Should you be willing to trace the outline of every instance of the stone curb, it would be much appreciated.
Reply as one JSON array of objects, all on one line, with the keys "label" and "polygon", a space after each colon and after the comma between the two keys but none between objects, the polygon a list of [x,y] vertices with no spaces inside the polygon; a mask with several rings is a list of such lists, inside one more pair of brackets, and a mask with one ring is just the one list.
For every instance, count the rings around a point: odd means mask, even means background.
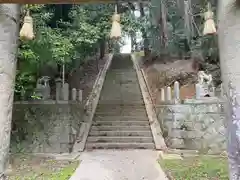
[{"label": "stone curb", "polygon": [[[106,74],[112,61],[113,56],[114,55],[110,54],[108,55],[108,59],[105,64],[104,67],[99,73],[94,84],[91,94],[90,94],[85,106],[85,110],[87,110],[87,113],[84,118],[84,122],[83,122],[77,139],[76,142],[73,147],[73,152],[75,153],[84,151],[88,135],[90,131],[92,124],[92,122],[95,112],[100,96],[104,81],[105,81]],[[90,110],[88,112],[88,106],[91,106]]]},{"label": "stone curb", "polygon": [[169,180],[175,180],[171,174],[171,173],[165,170],[163,170]]},{"label": "stone curb", "polygon": [[166,144],[162,135],[162,132],[156,114],[153,109],[153,105],[151,101],[151,97],[149,93],[145,82],[139,66],[136,61],[136,57],[133,55],[131,55],[131,56],[137,76],[142,94],[145,105],[146,110],[148,117],[152,133],[154,142],[155,144],[155,148],[158,150],[166,150],[167,148]]},{"label": "stone curb", "polygon": [[165,153],[161,151],[159,154],[160,159],[167,160],[173,159],[177,159],[182,160],[183,159],[181,155],[180,154],[166,153]]},{"label": "stone curb", "polygon": [[[168,179],[169,180],[175,180],[169,171],[168,171],[161,167],[163,171]],[[166,158],[166,156],[164,152],[160,151],[159,154],[159,160],[161,161],[162,160],[169,159],[171,158]]]}]

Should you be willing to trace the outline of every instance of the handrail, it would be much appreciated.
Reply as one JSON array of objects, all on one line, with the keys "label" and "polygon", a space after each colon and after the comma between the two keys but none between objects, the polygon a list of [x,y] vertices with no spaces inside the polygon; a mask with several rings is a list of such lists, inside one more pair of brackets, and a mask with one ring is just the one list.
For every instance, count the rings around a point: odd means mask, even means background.
[{"label": "handrail", "polygon": [[[87,98],[87,100],[84,106],[85,113],[86,111],[88,108],[88,107],[93,99],[94,97],[93,98],[94,94],[94,90],[95,92],[97,85],[98,87],[99,79],[101,76],[103,72],[104,67],[105,68],[104,66],[102,70],[99,71],[99,72],[92,88],[92,90],[90,94]],[[108,53],[108,57],[104,57],[107,58],[107,62],[110,57]]]},{"label": "handrail", "polygon": [[157,118],[156,111],[154,110],[152,101],[150,94],[144,79],[141,73],[142,73],[138,64],[138,62],[136,62],[136,59],[133,54],[132,56],[133,60],[135,69],[137,74],[138,79],[140,88],[142,93],[143,99],[145,105],[146,111],[148,118],[154,141],[155,145],[155,148],[158,150],[166,150],[167,148],[165,141],[163,137],[163,133],[161,127]]},{"label": "handrail", "polygon": [[154,108],[154,112],[156,107],[155,104],[153,102],[153,98],[151,92],[151,90],[147,81],[147,79],[145,75],[145,71],[144,73],[143,69],[141,69],[141,72],[145,83],[147,88],[147,90],[150,95],[151,102]]},{"label": "handrail", "polygon": [[138,69],[140,70],[143,77],[144,82],[147,88],[147,90],[150,96],[151,102],[151,103],[153,106],[153,108],[156,114],[156,108],[155,110],[156,107],[154,103],[153,104],[153,100],[151,92],[149,85],[147,81],[147,79],[145,75],[145,71],[144,73],[143,68],[142,70],[137,62],[136,64]]},{"label": "handrail", "polygon": [[86,109],[89,105],[93,97],[94,93],[94,91],[95,91],[100,77],[101,77],[102,72],[101,69],[97,76],[97,79],[96,79],[92,88],[92,90],[90,94],[87,98],[87,100],[84,106],[84,110],[86,110]]}]

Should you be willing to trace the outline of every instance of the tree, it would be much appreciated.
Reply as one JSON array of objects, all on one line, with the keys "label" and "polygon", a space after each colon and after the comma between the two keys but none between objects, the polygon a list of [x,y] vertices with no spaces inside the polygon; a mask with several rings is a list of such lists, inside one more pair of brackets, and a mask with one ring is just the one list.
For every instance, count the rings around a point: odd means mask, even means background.
[{"label": "tree", "polygon": [[[227,145],[230,168],[230,180],[236,180],[240,179],[240,160],[239,156],[240,150],[240,103],[240,69],[238,65],[239,63],[240,51],[239,47],[240,39],[239,28],[240,30],[240,6],[234,1],[230,0],[222,0],[218,2],[219,4],[219,26],[218,33],[220,53],[220,60],[222,77],[224,89],[226,95],[229,102],[226,110],[228,114],[227,122],[228,126],[227,130],[227,137],[228,143]],[[236,2],[240,2],[238,0]]]},{"label": "tree", "polygon": [[[149,50],[149,42],[147,38],[146,28],[142,27],[141,29],[142,33],[143,43],[144,41],[143,45],[144,43],[144,53],[146,56]],[[145,14],[144,5],[143,3],[139,3],[140,13],[141,18],[143,19],[145,18]]]},{"label": "tree", "polygon": [[0,63],[0,80],[1,84],[0,89],[0,110],[1,108],[0,115],[0,180],[5,180],[6,178],[4,174],[7,165],[9,152],[10,140],[11,127],[12,115],[13,99],[14,91],[14,86],[16,70],[16,60],[17,62],[16,56],[18,45],[18,41],[19,31],[18,26],[20,10],[20,5],[14,4],[2,4],[0,7],[1,16],[0,23],[0,50],[1,54]]}]

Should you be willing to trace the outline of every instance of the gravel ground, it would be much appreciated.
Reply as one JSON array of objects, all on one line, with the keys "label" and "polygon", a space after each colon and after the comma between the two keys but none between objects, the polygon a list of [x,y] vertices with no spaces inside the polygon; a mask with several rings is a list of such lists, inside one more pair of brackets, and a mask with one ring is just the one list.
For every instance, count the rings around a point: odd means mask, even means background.
[{"label": "gravel ground", "polygon": [[167,180],[166,176],[160,167],[157,161],[158,157],[159,157],[157,151],[147,150],[103,150],[95,150],[90,152],[84,152],[80,157],[81,163],[73,175],[69,180]]}]

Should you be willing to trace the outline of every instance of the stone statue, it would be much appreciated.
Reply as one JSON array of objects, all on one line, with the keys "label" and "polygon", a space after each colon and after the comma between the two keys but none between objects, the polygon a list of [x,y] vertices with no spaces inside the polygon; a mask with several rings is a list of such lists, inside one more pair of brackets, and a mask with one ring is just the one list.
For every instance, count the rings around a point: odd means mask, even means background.
[{"label": "stone statue", "polygon": [[211,89],[213,86],[213,81],[212,76],[211,74],[207,74],[203,71],[199,71],[198,74],[198,83],[200,87],[200,97],[209,97],[212,92],[211,93],[212,89]]},{"label": "stone statue", "polygon": [[212,84],[212,79],[213,81],[212,76],[210,73],[209,75],[207,74],[203,71],[199,71],[198,74],[198,83],[201,84],[205,84],[209,85]]},{"label": "stone statue", "polygon": [[45,100],[50,98],[50,88],[49,83],[50,77],[46,76],[42,76],[42,77],[38,79],[36,87],[36,93],[39,98],[40,96],[40,98]]}]

